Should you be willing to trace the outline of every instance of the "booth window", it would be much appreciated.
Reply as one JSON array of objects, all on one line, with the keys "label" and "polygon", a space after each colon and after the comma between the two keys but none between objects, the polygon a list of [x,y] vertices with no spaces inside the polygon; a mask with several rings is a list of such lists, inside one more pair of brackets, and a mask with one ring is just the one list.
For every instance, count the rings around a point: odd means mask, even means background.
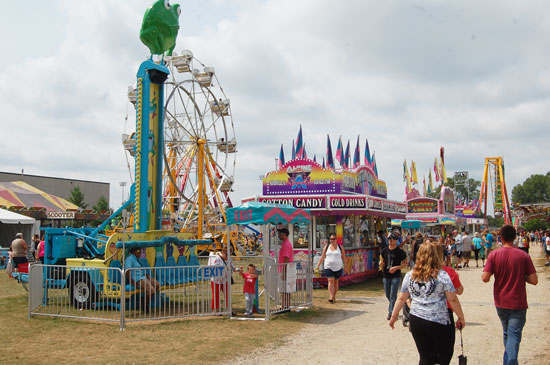
[{"label": "booth window", "polygon": [[327,244],[328,244],[328,240],[331,234],[336,234],[336,216],[316,216],[316,225],[315,223],[316,231],[316,245],[315,249],[320,250]]},{"label": "booth window", "polygon": [[355,221],[357,217],[355,216],[346,216],[343,221],[343,246],[346,248],[356,248],[355,241],[355,229],[356,225]]},{"label": "booth window", "polygon": [[308,243],[310,240],[310,225],[306,223],[298,223],[293,225],[293,247],[297,249],[308,249]]}]

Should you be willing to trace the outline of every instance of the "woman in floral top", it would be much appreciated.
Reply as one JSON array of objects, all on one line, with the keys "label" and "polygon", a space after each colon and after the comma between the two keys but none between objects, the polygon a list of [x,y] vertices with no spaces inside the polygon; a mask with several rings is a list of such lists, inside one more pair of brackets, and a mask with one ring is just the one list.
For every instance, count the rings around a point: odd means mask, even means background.
[{"label": "woman in floral top", "polygon": [[418,252],[415,267],[405,275],[402,286],[400,295],[395,305],[389,325],[394,329],[394,324],[398,319],[398,314],[406,300],[411,296],[412,302],[410,313],[410,329],[416,344],[420,357],[420,364],[434,364],[438,355],[439,364],[449,364],[453,354],[454,336],[452,336],[454,329],[450,325],[449,313],[447,309],[447,301],[458,317],[456,327],[460,329],[465,328],[465,321],[461,306],[449,275],[441,269],[442,259],[437,253],[435,246],[430,244],[422,244]]}]

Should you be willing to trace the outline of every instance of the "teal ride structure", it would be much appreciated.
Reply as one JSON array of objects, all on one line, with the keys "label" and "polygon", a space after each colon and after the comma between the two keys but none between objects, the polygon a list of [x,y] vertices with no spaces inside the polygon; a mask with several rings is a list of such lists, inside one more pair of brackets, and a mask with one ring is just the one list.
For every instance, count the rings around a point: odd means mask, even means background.
[{"label": "teal ride structure", "polygon": [[[71,304],[78,308],[89,308],[96,309],[104,305],[119,306],[122,290],[126,290],[126,308],[140,301],[140,291],[128,285],[122,289],[123,280],[115,270],[100,270],[104,268],[124,268],[126,249],[136,247],[144,249],[140,262],[142,266],[148,267],[160,274],[156,277],[162,286],[181,285],[203,279],[198,269],[181,275],[161,269],[167,266],[199,266],[195,246],[211,244],[211,239],[197,239],[190,233],[162,229],[162,220],[164,121],[164,84],[170,73],[164,60],[165,56],[171,55],[174,48],[179,27],[178,21],[181,10],[178,4],[170,5],[168,1],[159,0],[149,7],[145,13],[139,37],[151,52],[151,57],[140,65],[137,72],[135,155],[135,181],[132,185],[129,199],[104,222],[96,228],[83,227],[44,228],[45,253],[43,271],[44,302],[47,302],[48,289],[68,289]],[[13,275],[22,282],[29,282],[28,273],[18,272]],[[158,294],[151,305],[168,299]],[[118,228],[110,231],[110,225],[117,220]]]}]

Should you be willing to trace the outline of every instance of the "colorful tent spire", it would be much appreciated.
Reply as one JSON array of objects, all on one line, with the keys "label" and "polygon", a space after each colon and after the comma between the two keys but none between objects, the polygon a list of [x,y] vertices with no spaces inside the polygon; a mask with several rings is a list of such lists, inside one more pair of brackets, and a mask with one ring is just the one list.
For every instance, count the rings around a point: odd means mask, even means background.
[{"label": "colorful tent spire", "polygon": [[344,168],[349,168],[350,156],[350,142],[348,139],[348,141],[345,152],[344,157]]},{"label": "colorful tent spire", "polygon": [[344,161],[344,153],[342,144],[341,140],[341,136],[340,135],[338,142],[336,154],[336,159],[340,164],[341,167],[343,167]]},{"label": "colorful tent spire", "polygon": [[354,152],[353,163],[353,167],[356,168],[360,166],[360,154],[359,139],[360,139],[358,134],[355,150]]},{"label": "colorful tent spire", "polygon": [[304,157],[304,146],[302,132],[302,128],[300,124],[300,127],[296,142],[296,158],[299,159],[305,158]]},{"label": "colorful tent spire", "polygon": [[372,157],[372,165],[374,166],[372,166],[375,173],[376,177],[378,177],[378,173],[376,160],[375,156],[375,152],[374,150]]},{"label": "colorful tent spire", "polygon": [[283,144],[281,144],[280,152],[278,162],[278,167],[280,170],[285,163],[284,153],[283,148]]},{"label": "colorful tent spire", "polygon": [[364,164],[370,167],[372,164],[369,147],[368,140],[367,138],[366,141],[364,156]]},{"label": "colorful tent spire", "polygon": [[333,168],[335,167],[334,164],[333,154],[332,151],[330,139],[329,135],[327,133],[327,163],[328,167]]},{"label": "colorful tent spire", "polygon": [[292,159],[293,161],[296,157],[296,155],[295,144],[294,140],[293,138],[292,145]]}]

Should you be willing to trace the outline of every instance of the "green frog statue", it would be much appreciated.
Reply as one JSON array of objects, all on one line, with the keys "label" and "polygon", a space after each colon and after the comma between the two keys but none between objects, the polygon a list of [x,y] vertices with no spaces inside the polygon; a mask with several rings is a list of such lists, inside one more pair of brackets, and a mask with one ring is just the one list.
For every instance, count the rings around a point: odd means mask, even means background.
[{"label": "green frog statue", "polygon": [[140,32],[140,39],[149,49],[152,55],[164,55],[165,51],[168,56],[171,56],[176,44],[176,39],[179,28],[179,16],[181,12],[179,4],[175,4],[171,5],[168,0],[158,0],[147,9],[144,16]]}]

